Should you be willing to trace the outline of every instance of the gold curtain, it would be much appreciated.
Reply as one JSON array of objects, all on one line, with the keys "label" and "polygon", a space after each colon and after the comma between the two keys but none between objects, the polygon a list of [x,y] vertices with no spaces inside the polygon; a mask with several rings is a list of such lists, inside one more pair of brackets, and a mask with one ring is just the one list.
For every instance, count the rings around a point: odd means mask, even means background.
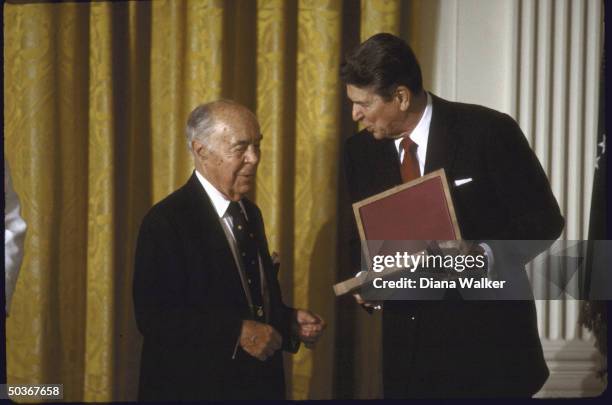
[{"label": "gold curtain", "polygon": [[[333,398],[334,360],[335,304],[331,286],[336,280],[338,234],[337,221],[341,134],[354,128],[342,128],[341,105],[346,100],[337,75],[343,49],[343,14],[360,3],[337,0],[157,0],[150,2],[37,3],[13,2],[4,5],[5,152],[28,227],[24,259],[7,325],[7,371],[9,384],[62,383],[66,401],[115,401],[136,399],[141,338],[134,323],[131,290],[135,241],[142,216],[155,203],[187,181],[193,166],[183,135],[187,114],[199,103],[224,97],[239,101],[257,112],[265,139],[254,198],[263,211],[271,250],[280,252],[282,264],[280,276],[285,300],[290,305],[311,309],[323,315],[330,326],[314,352],[303,348],[297,354],[286,356],[286,371],[291,399]],[[400,1],[365,0],[361,1],[361,37],[379,31],[398,32]],[[357,374],[357,387],[371,380],[371,376]],[[367,345],[356,345],[357,350],[371,352],[371,337]],[[375,386],[355,396],[373,394]],[[363,330],[371,328],[365,319]]]},{"label": "gold curtain", "polygon": [[[366,399],[382,398],[383,391],[382,380],[382,312],[376,312],[371,315],[367,314],[363,311],[358,311],[356,318],[356,345],[355,352],[359,353],[355,366],[355,379],[360,382],[356,387],[355,397]],[[401,0],[369,0],[361,1],[360,40],[364,41],[376,33],[385,32],[400,35]]]},{"label": "gold curtain", "polygon": [[374,34],[381,32],[391,33],[395,35],[400,35],[401,0],[367,0],[360,3],[361,7],[360,36],[361,41],[364,41]]}]

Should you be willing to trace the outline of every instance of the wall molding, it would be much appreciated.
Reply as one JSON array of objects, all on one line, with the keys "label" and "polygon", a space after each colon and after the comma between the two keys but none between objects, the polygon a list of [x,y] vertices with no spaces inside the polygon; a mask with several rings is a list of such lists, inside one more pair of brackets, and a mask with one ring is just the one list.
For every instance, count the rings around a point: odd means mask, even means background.
[{"label": "wall molding", "polygon": [[551,340],[543,339],[544,355],[550,371],[550,377],[540,391],[534,396],[539,398],[550,397],[556,398],[595,397],[599,396],[607,386],[607,382],[598,377],[598,373],[603,366],[604,358],[594,346],[593,341],[577,340],[570,341],[562,340]]}]

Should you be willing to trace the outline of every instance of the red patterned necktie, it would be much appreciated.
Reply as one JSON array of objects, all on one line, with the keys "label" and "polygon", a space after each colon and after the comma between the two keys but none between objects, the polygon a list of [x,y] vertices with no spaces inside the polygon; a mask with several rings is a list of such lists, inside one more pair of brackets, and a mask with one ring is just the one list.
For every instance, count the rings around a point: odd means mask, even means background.
[{"label": "red patterned necktie", "polygon": [[416,153],[418,145],[411,140],[409,136],[405,136],[401,141],[400,145],[404,151],[404,155],[403,160],[401,164],[401,171],[402,181],[405,183],[420,177],[420,173],[419,164]]}]

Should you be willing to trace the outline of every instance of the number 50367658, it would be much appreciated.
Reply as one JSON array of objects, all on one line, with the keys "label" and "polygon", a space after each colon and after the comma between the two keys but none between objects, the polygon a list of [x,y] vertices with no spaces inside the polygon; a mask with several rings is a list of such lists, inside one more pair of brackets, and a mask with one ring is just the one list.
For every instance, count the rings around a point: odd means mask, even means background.
[{"label": "number 50367658", "polygon": [[3,388],[8,397],[18,398],[21,397],[57,399],[61,399],[63,396],[62,384],[29,385],[12,385],[8,384]]}]

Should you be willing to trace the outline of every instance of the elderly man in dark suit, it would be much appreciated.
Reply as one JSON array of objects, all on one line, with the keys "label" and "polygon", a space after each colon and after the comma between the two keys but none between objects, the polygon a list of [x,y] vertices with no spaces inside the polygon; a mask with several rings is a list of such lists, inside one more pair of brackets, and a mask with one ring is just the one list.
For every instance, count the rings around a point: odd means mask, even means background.
[{"label": "elderly man in dark suit", "polygon": [[[353,105],[352,117],[366,128],[347,140],[345,147],[345,169],[352,200],[358,201],[437,169],[444,168],[450,183],[452,197],[463,237],[474,242],[471,254],[485,254],[494,268],[502,266],[524,277],[524,265],[561,234],[564,221],[545,174],[516,122],[507,115],[484,107],[447,101],[423,90],[420,67],[410,47],[401,39],[389,34],[377,34],[363,43],[347,57],[341,68],[341,76],[347,87],[347,95]],[[498,301],[465,301],[456,298],[452,301],[385,301],[383,309],[383,381],[385,398],[428,397],[485,397],[506,396],[529,397],[540,389],[548,375],[537,330],[535,305],[532,300]],[[354,265],[359,266],[358,240],[355,234],[352,241]],[[499,240],[552,240],[542,243],[512,244]]]},{"label": "elderly man in dark suit", "polygon": [[133,290],[136,320],[144,339],[142,351],[139,400],[241,399],[281,399],[285,397],[282,350],[296,352],[300,341],[311,347],[317,340],[326,324],[320,317],[306,310],[288,308],[283,303],[277,277],[278,267],[269,254],[261,212],[245,195],[252,189],[260,156],[261,133],[256,117],[246,108],[231,101],[219,101],[197,107],[190,115],[187,127],[188,145],[194,156],[195,171],[185,185],[155,205],[143,219],[137,244]]}]

